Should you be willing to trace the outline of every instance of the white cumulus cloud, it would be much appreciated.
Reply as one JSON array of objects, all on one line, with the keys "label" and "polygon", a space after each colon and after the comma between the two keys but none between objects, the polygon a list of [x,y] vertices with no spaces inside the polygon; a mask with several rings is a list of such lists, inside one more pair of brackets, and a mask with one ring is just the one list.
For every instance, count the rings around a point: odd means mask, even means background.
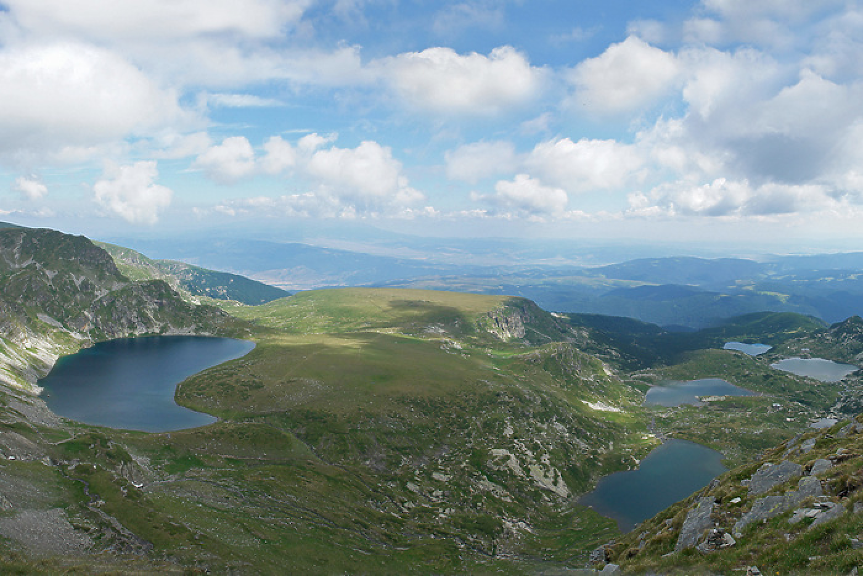
[{"label": "white cumulus cloud", "polygon": [[217,182],[226,183],[234,182],[246,176],[253,174],[256,168],[255,159],[255,152],[247,138],[242,136],[226,137],[220,145],[212,146],[197,157],[193,166],[203,169],[206,175]]},{"label": "white cumulus cloud", "polygon": [[[425,199],[423,194],[410,186],[402,165],[393,155],[390,148],[370,140],[364,141],[354,148],[344,148],[334,145],[337,135],[324,136],[313,133],[302,137],[295,145],[279,136],[270,137],[263,145],[261,153],[257,153],[245,137],[227,137],[220,145],[212,146],[195,160],[194,166],[203,169],[210,178],[223,183],[230,183],[259,174],[282,175],[309,185],[311,189],[307,193],[285,196],[275,205],[287,215],[313,215],[325,217],[387,213],[392,214],[417,205]],[[222,205],[221,212],[246,212],[265,207],[268,201],[261,197],[252,202],[236,201]]]},{"label": "white cumulus cloud", "polygon": [[424,198],[422,194],[409,186],[407,179],[402,175],[402,164],[393,157],[391,149],[372,141],[365,141],[355,148],[339,148],[334,146],[327,149],[316,150],[304,165],[305,172],[324,185],[329,193],[348,200],[364,209],[372,209],[390,204],[404,205],[416,203]]},{"label": "white cumulus cloud", "polygon": [[288,142],[278,136],[273,136],[266,141],[264,145],[265,156],[258,161],[262,172],[273,175],[281,173],[291,168],[296,164],[297,158],[297,153],[294,147]]},{"label": "white cumulus cloud", "polygon": [[114,164],[107,165],[102,178],[93,185],[95,201],[104,208],[132,223],[139,224],[155,224],[158,220],[159,214],[171,204],[173,192],[168,188],[154,183],[158,175],[157,163],[150,161],[144,161],[122,166]]},{"label": "white cumulus cloud", "polygon": [[152,134],[163,127],[181,125],[192,118],[179,104],[177,92],[159,86],[140,70],[113,52],[81,43],[56,43],[48,45],[0,50],[0,138],[0,153],[37,154],[57,153],[68,147],[86,148],[134,135]]},{"label": "white cumulus cloud", "polygon": [[3,0],[19,25],[30,31],[48,35],[85,37],[122,43],[151,42],[182,39],[199,36],[233,35],[251,38],[274,37],[283,32],[285,28],[300,19],[312,0],[245,0],[241,3],[230,0],[113,0],[109,2],[102,0],[77,0],[73,2],[62,0]]},{"label": "white cumulus cloud", "polygon": [[532,67],[525,56],[511,46],[496,47],[488,56],[476,53],[461,55],[450,48],[442,47],[429,48],[421,52],[404,53],[377,63],[398,94],[411,105],[439,112],[492,115],[529,101],[540,91],[544,74],[542,70]]},{"label": "white cumulus cloud", "polygon": [[612,45],[600,56],[582,61],[570,72],[570,79],[576,90],[575,97],[578,103],[593,111],[608,113],[628,112],[652,104],[660,97],[669,93],[673,88],[682,68],[674,55],[652,46],[635,36],[630,36],[624,42]]},{"label": "white cumulus cloud", "polygon": [[542,180],[571,192],[582,192],[620,188],[639,177],[639,171],[643,164],[643,159],[636,147],[611,140],[582,139],[575,142],[568,138],[559,138],[538,143],[525,160],[524,165],[533,174]]},{"label": "white cumulus cloud", "polygon": [[37,178],[33,177],[22,177],[16,178],[13,188],[22,194],[26,198],[32,200],[39,200],[46,196],[48,192],[48,187]]},{"label": "white cumulus cloud", "polygon": [[648,194],[636,193],[629,196],[630,214],[652,216],[657,214],[735,218],[748,217],[775,217],[802,212],[813,212],[842,208],[842,203],[831,197],[826,187],[817,185],[795,185],[772,183],[754,186],[747,180],[731,180],[720,178],[704,184],[688,184],[684,182],[666,183],[652,190]]},{"label": "white cumulus cloud", "polygon": [[484,196],[474,194],[474,200],[481,200],[495,204],[502,208],[537,216],[563,216],[568,202],[568,195],[563,189],[547,186],[538,180],[526,174],[519,174],[511,181],[498,181],[495,186],[495,194]]}]

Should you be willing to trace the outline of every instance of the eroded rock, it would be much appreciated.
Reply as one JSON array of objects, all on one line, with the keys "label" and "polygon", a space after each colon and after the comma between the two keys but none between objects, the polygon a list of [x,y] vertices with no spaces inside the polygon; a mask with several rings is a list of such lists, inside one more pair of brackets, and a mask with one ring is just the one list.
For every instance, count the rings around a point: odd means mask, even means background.
[{"label": "eroded rock", "polygon": [[809,472],[810,476],[816,476],[828,470],[832,467],[832,463],[830,460],[821,458],[816,460]]},{"label": "eroded rock", "polygon": [[695,546],[704,531],[713,526],[713,521],[711,515],[715,505],[715,499],[712,497],[703,497],[699,499],[696,507],[689,511],[681,529],[675,549],[676,552]]},{"label": "eroded rock", "polygon": [[801,444],[800,449],[802,453],[807,453],[812,450],[815,446],[816,442],[816,438],[810,438],[805,441]]},{"label": "eroded rock", "polygon": [[797,506],[806,498],[821,496],[823,492],[820,482],[817,478],[810,476],[799,479],[797,491],[790,491],[780,495],[771,495],[758,499],[753,505],[750,511],[745,514],[734,526],[732,531],[734,536],[740,537],[744,528],[751,523],[764,521],[777,516]]},{"label": "eroded rock", "polygon": [[845,507],[840,504],[830,503],[834,505],[827,508],[821,508],[813,523],[810,525],[809,530],[819,525],[830,521],[840,517],[846,512]]},{"label": "eroded rock", "polygon": [[803,466],[789,461],[784,461],[779,464],[774,465],[766,464],[759,469],[752,477],[749,484],[749,492],[752,494],[759,494],[767,492],[774,487],[787,481],[794,477],[803,475]]},{"label": "eroded rock", "polygon": [[0,452],[5,458],[26,461],[41,460],[46,457],[45,451],[35,443],[23,436],[13,431],[0,431]]},{"label": "eroded rock", "polygon": [[93,543],[88,535],[76,530],[69,522],[64,510],[54,508],[46,511],[25,510],[11,517],[0,518],[0,535],[12,540],[35,556],[74,555],[81,555],[90,551]]}]

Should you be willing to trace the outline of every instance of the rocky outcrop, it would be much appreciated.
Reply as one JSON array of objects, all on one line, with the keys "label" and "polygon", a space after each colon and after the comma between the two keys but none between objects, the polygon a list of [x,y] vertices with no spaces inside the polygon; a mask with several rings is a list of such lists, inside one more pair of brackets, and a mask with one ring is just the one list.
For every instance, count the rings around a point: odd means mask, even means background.
[{"label": "rocky outcrop", "polygon": [[828,459],[818,458],[813,464],[810,470],[809,474],[812,476],[817,476],[829,470],[832,466],[832,462]]},{"label": "rocky outcrop", "polygon": [[58,508],[47,510],[24,510],[13,516],[0,518],[0,535],[17,543],[34,556],[54,556],[61,555],[68,556],[81,555],[89,552],[93,546],[93,541],[87,534],[77,529],[70,523],[65,511]]},{"label": "rocky outcrop", "polygon": [[488,312],[487,316],[489,320],[488,331],[502,340],[521,339],[525,337],[525,322],[531,319],[522,311],[513,310],[507,307],[503,307]]},{"label": "rocky outcrop", "polygon": [[798,483],[798,490],[786,492],[782,494],[766,496],[755,501],[750,511],[740,518],[734,526],[732,532],[737,537],[741,536],[743,530],[747,525],[764,521],[777,516],[798,506],[802,501],[809,497],[821,496],[823,492],[820,482],[816,477],[808,476],[800,479]]},{"label": "rocky outcrop", "polygon": [[13,431],[5,430],[0,432],[0,456],[8,460],[30,461],[47,459],[47,455],[43,449],[35,443],[21,435]]},{"label": "rocky outcrop", "polygon": [[[846,566],[863,547],[859,521],[863,514],[863,470],[860,463],[863,456],[863,417],[862,413],[849,422],[837,423],[829,428],[803,433],[766,452],[761,463],[744,465],[721,476],[685,501],[645,522],[636,530],[606,547],[608,562],[619,562],[625,570],[631,567],[635,573],[662,573],[663,568],[674,566],[677,574],[714,573],[717,566],[735,564],[739,567],[742,558],[765,563],[765,573],[848,573]],[[695,547],[699,554],[693,554],[690,547],[694,539],[699,540]]]},{"label": "rocky outcrop", "polygon": [[698,542],[705,530],[714,526],[711,514],[715,505],[715,500],[712,496],[699,498],[697,506],[689,511],[680,532],[677,543],[675,547],[675,553],[687,548],[694,547]]},{"label": "rocky outcrop", "polygon": [[749,483],[749,492],[756,495],[767,492],[774,487],[787,481],[794,477],[803,475],[803,468],[801,465],[788,461],[784,461],[779,464],[765,464],[753,475]]},{"label": "rocky outcrop", "polygon": [[831,501],[827,498],[822,497],[813,506],[806,508],[800,508],[796,510],[789,520],[789,524],[795,524],[808,519],[813,520],[808,529],[810,529],[841,516],[845,513],[845,508],[840,504]]},{"label": "rocky outcrop", "polygon": [[504,341],[515,340],[521,340],[531,344],[544,344],[552,342],[572,341],[575,335],[565,321],[545,312],[532,301],[522,298],[510,298],[503,304],[481,316],[477,320],[478,327]]}]

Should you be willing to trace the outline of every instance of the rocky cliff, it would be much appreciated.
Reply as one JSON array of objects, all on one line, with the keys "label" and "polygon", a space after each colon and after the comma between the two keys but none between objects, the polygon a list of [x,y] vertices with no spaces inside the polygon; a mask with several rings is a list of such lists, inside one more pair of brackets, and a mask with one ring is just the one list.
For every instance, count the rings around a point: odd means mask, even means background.
[{"label": "rocky cliff", "polygon": [[34,392],[37,379],[45,375],[59,356],[101,340],[148,334],[214,334],[236,328],[234,321],[216,308],[193,305],[183,301],[166,282],[159,280],[135,282],[122,275],[109,254],[85,238],[45,229],[0,228],[0,382]]},{"label": "rocky cliff", "polygon": [[487,313],[478,320],[479,327],[504,341],[522,340],[526,343],[535,344],[541,344],[558,341],[573,341],[576,337],[576,332],[563,321],[543,310],[532,301],[522,298],[510,298],[501,305]]}]

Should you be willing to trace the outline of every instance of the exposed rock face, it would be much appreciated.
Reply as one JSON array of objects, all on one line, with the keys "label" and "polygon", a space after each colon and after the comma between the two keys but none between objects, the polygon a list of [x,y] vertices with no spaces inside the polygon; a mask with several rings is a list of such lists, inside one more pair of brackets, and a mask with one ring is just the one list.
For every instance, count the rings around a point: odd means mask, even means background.
[{"label": "exposed rock face", "polygon": [[608,552],[606,547],[607,546],[603,545],[591,551],[589,557],[589,562],[592,564],[598,564],[605,565],[608,560]]},{"label": "exposed rock face", "polygon": [[503,340],[522,340],[534,344],[541,344],[559,341],[571,341],[577,336],[565,322],[547,314],[534,303],[524,298],[511,298],[502,305],[478,319],[478,324],[480,328]]},{"label": "exposed rock face", "polygon": [[839,517],[845,513],[845,509],[842,505],[828,500],[825,498],[820,501],[810,508],[798,508],[789,520],[789,524],[794,524],[809,518],[813,519],[812,523],[809,527],[809,529]]},{"label": "exposed rock face", "polygon": [[48,372],[60,355],[70,353],[99,340],[148,334],[211,334],[228,321],[225,314],[213,307],[196,307],[185,302],[163,281],[132,282],[120,273],[110,255],[83,237],[77,237],[50,230],[12,228],[0,230],[0,375],[0,383],[38,393],[35,383]]},{"label": "exposed rock face", "polygon": [[710,517],[715,505],[715,499],[712,497],[703,497],[699,499],[696,507],[690,510],[681,529],[675,549],[676,552],[695,546],[703,533],[707,529],[713,527],[714,523]]},{"label": "exposed rock face", "polygon": [[525,313],[511,310],[508,308],[500,308],[487,313],[490,320],[489,331],[502,340],[521,339],[525,337],[525,321],[529,321],[529,317]]},{"label": "exposed rock face", "polygon": [[767,492],[774,487],[787,481],[796,476],[801,476],[804,468],[800,465],[789,461],[784,461],[776,465],[765,464],[752,477],[749,486],[749,492],[752,494],[759,494]]},{"label": "exposed rock face", "polygon": [[8,431],[0,431],[0,455],[6,459],[23,461],[44,460],[47,456],[43,449],[30,440],[15,432],[6,430]]},{"label": "exposed rock face", "polygon": [[56,508],[47,511],[33,510],[25,510],[13,516],[0,518],[0,535],[14,541],[36,556],[73,555],[79,555],[87,553],[94,544],[87,534],[75,529],[70,523],[64,511]]},{"label": "exposed rock face", "polygon": [[852,422],[842,428],[836,435],[837,438],[846,438],[853,434],[860,433],[863,429],[863,424]]},{"label": "exposed rock face", "polygon": [[816,476],[825,472],[832,467],[832,463],[829,459],[818,458],[814,463],[810,471],[810,476]]},{"label": "exposed rock face", "polygon": [[790,491],[780,495],[771,495],[758,499],[747,513],[734,525],[733,534],[738,537],[742,534],[742,530],[748,525],[775,517],[797,506],[808,497],[816,497],[824,494],[819,480],[811,475],[800,479],[797,491]]}]

